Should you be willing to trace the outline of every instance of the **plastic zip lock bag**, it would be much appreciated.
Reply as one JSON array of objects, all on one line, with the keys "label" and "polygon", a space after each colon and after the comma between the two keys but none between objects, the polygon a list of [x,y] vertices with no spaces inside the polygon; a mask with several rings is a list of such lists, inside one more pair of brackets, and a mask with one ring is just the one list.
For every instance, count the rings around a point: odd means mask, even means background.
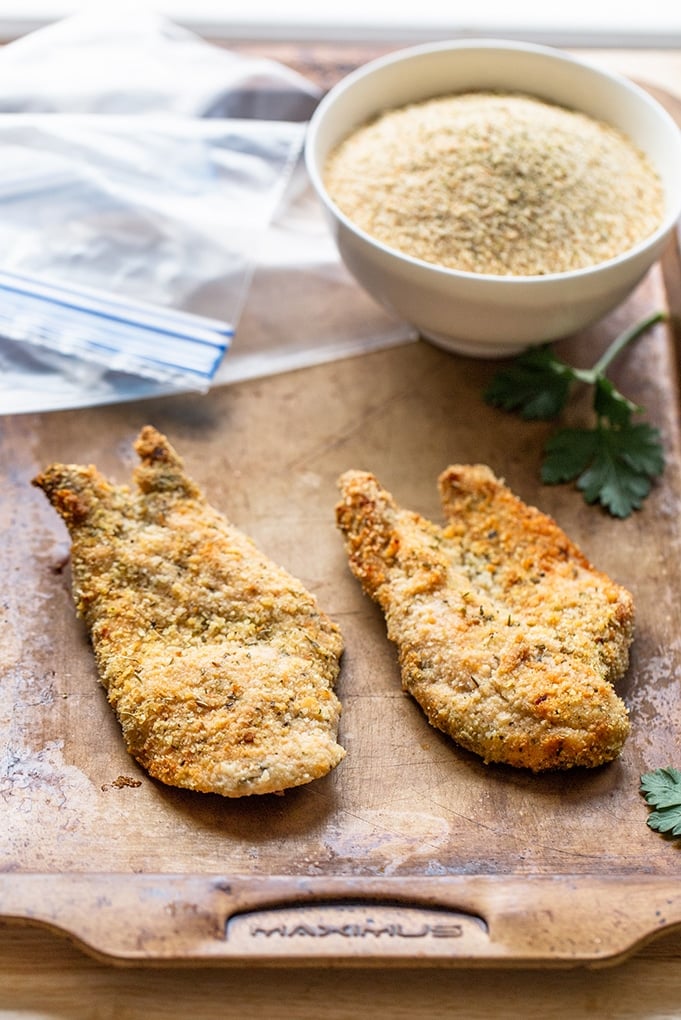
[{"label": "plastic zip lock bag", "polygon": [[[120,373],[142,376],[172,388],[207,389],[233,334],[261,240],[302,148],[304,124],[274,121],[204,119],[25,115],[0,115],[0,146],[4,155],[0,175],[0,249],[3,253],[0,292],[0,359],[12,357],[7,345],[30,344],[48,355],[66,354],[94,362]],[[217,314],[206,314],[207,302]]]},{"label": "plastic zip lock bag", "polygon": [[[110,316],[81,308],[77,330],[60,329],[57,351],[40,300],[6,331],[31,337],[30,341],[0,336],[0,413],[24,413],[93,406],[230,383],[337,359],[417,339],[412,327],[388,314],[361,289],[342,264],[299,155],[293,175],[289,175],[305,124],[321,95],[319,87],[277,61],[218,47],[130,1],[86,9],[0,48],[0,238],[0,266],[10,287],[24,286],[26,276],[38,287],[63,288],[62,301],[123,300],[139,325],[142,311],[155,323],[160,312],[190,314],[194,326],[214,332],[208,350],[195,338],[183,340],[183,356],[205,358],[200,372],[176,371],[167,336],[147,328],[142,352],[131,335],[125,343],[118,325],[115,347],[108,336]],[[260,123],[261,155],[249,164],[259,178],[241,189],[236,165],[221,174],[237,188],[230,209],[238,216],[232,232],[225,200],[217,203],[221,187],[201,167],[212,162],[217,139],[208,134],[209,158],[197,158],[198,140],[183,133],[181,122],[215,121],[243,132],[243,121],[261,118],[276,125]],[[186,191],[200,182],[206,199],[206,213],[195,227]],[[157,119],[167,118],[166,131],[178,144],[159,146]],[[159,247],[151,274],[144,260],[155,239]],[[239,237],[245,248],[236,264],[228,255]],[[176,171],[182,180],[177,205],[170,198]],[[34,135],[11,138],[9,125],[13,122]],[[244,168],[243,147],[235,139],[236,160]],[[254,216],[240,234],[240,213]],[[114,141],[136,153],[123,159]],[[171,218],[179,213],[181,244]],[[208,236],[210,260],[204,261],[203,241]],[[16,149],[5,161],[5,139]],[[135,364],[155,376],[134,374]],[[213,357],[220,365],[209,381]],[[188,324],[181,318],[175,325],[179,332]],[[81,354],[68,353],[74,342]]]},{"label": "plastic zip lock bag", "polygon": [[308,120],[321,96],[320,88],[284,64],[264,56],[244,55],[209,42],[194,33],[145,8],[138,0],[119,0],[87,8],[19,38],[0,49],[0,113],[40,113],[116,115],[142,115],[173,114],[186,117],[231,119],[236,118],[299,121]]}]

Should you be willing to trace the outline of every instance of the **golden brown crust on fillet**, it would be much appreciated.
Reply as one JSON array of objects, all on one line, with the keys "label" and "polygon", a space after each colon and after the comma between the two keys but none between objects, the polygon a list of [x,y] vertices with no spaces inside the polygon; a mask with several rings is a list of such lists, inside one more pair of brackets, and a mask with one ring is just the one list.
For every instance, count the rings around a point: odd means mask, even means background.
[{"label": "golden brown crust on fillet", "polygon": [[389,638],[397,644],[404,688],[420,703],[431,724],[486,760],[539,771],[602,764],[618,756],[629,730],[627,710],[611,685],[626,671],[633,632],[633,603],[629,592],[595,569],[552,519],[522,502],[485,465],[451,466],[438,479],[447,523],[444,529],[399,506],[371,473],[350,470],[340,478],[342,498],[337,507],[337,523],[345,538],[350,567],[366,591],[384,610]]},{"label": "golden brown crust on fillet", "polygon": [[151,775],[165,783],[229,797],[275,792],[324,776],[345,754],[336,740],[340,706],[334,691],[342,648],[340,633],[300,582],[272,563],[250,540],[207,503],[197,486],[184,473],[182,462],[164,435],[147,425],[134,445],[141,461],[135,473],[136,491],[110,484],[94,467],[54,464],[34,479],[64,520],[71,534],[73,590],[78,612],[90,633],[102,682],[121,724],[127,749]]}]

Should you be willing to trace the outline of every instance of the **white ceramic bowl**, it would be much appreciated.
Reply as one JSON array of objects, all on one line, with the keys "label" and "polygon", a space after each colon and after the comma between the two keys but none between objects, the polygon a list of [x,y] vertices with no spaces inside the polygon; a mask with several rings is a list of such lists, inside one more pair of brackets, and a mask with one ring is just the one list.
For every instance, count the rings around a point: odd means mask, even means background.
[{"label": "white ceramic bowl", "polygon": [[[397,52],[362,66],[331,89],[312,116],[306,140],[306,164],[313,185],[320,199],[343,261],[357,280],[376,300],[414,326],[424,338],[461,353],[485,357],[510,355],[529,346],[572,334],[595,322],[624,300],[661,254],[681,212],[681,131],[660,104],[633,83],[552,48],[515,42],[466,40],[423,45]],[[583,112],[621,130],[646,154],[661,177],[666,197],[664,221],[650,237],[623,254],[590,268],[542,276],[501,276],[476,274],[439,267],[391,249],[355,226],[335,205],[324,188],[322,173],[328,152],[354,129],[382,111],[439,95],[470,90],[518,91]]]}]

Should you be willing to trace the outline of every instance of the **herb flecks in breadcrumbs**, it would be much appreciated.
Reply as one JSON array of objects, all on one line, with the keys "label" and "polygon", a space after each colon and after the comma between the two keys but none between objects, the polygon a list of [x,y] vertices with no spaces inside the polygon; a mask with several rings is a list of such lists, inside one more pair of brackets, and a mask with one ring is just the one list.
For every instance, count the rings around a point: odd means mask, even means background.
[{"label": "herb flecks in breadcrumbs", "polygon": [[231,797],[269,793],[310,782],[328,773],[345,755],[336,738],[341,705],[334,692],[342,646],[340,632],[300,582],[274,563],[209,503],[183,469],[182,461],[164,436],[147,425],[134,445],[141,461],[135,473],[136,491],[110,483],[93,466],[54,464],[35,479],[71,531],[73,592],[78,611],[90,632],[101,679],[121,725],[127,749],[152,776],[164,783]]}]

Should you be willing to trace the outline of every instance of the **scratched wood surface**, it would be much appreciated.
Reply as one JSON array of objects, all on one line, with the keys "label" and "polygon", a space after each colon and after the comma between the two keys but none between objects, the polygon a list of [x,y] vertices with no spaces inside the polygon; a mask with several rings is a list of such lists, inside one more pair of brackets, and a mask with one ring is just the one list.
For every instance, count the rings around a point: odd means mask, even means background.
[{"label": "scratched wood surface", "polygon": [[[617,381],[632,399],[645,405],[664,437],[669,466],[642,513],[618,522],[585,505],[570,487],[544,488],[536,479],[546,425],[522,422],[484,405],[480,394],[497,365],[455,357],[422,343],[217,390],[205,397],[184,396],[105,408],[2,419],[0,435],[2,469],[0,572],[3,578],[0,707],[0,782],[4,819],[0,839],[0,917],[30,920],[63,930],[101,957],[138,962],[216,960],[249,961],[563,963],[620,959],[650,935],[681,923],[678,848],[649,831],[637,784],[641,771],[678,762],[681,726],[679,604],[676,594],[681,488],[675,339],[667,324],[652,329],[616,368]],[[349,754],[330,777],[282,796],[230,801],[164,787],[150,780],[125,753],[70,598],[67,533],[29,479],[52,459],[94,463],[119,482],[128,478],[133,462],[130,443],[146,421],[167,433],[212,501],[277,560],[304,581],[343,630],[346,648],[338,691],[344,706],[341,738]],[[429,727],[417,706],[401,692],[395,656],[379,614],[350,577],[333,520],[337,476],[348,467],[369,468],[407,505],[438,520],[435,478],[448,463],[485,460],[525,499],[552,514],[596,564],[633,590],[639,621],[630,669],[620,688],[631,710],[633,730],[620,761],[600,770],[538,777],[481,763]],[[598,326],[562,344],[564,355],[588,364],[626,323],[677,300],[678,255],[673,249],[625,305]],[[393,942],[315,939],[326,925],[368,925],[366,904],[376,905],[379,926],[393,925]],[[305,935],[263,950],[247,920],[276,907],[272,927]],[[398,937],[436,929],[439,922],[462,936],[407,943]],[[315,908],[301,916],[299,903]]]},{"label": "scratched wood surface", "polygon": [[[660,896],[678,876],[678,852],[645,826],[646,809],[637,790],[640,772],[679,760],[679,605],[677,597],[679,477],[675,358],[668,328],[660,325],[641,341],[620,369],[619,381],[631,398],[644,404],[664,434],[670,464],[642,513],[617,522],[586,506],[571,488],[541,488],[536,469],[547,426],[522,422],[483,405],[480,394],[495,366],[457,358],[422,343],[212,392],[208,397],[180,397],[110,408],[6,419],[2,424],[3,510],[2,575],[5,579],[1,694],[3,743],[0,914],[36,910],[45,888],[32,892],[24,882],[29,873],[55,877],[85,873],[241,876],[261,891],[273,875],[297,880],[281,894],[285,902],[296,899],[312,879],[317,895],[398,897],[412,890],[414,880],[451,878],[461,903],[465,876],[533,882],[540,877],[622,878],[611,902],[621,908],[628,886],[643,875],[661,879]],[[304,580],[343,630],[346,647],[339,690],[344,707],[341,735],[348,756],[330,777],[282,796],[232,801],[159,786],[127,756],[95,672],[91,651],[71,605],[67,534],[30,479],[39,468],[55,459],[95,463],[116,480],[126,480],[132,466],[131,443],[139,427],[149,420],[172,438],[207,495],[274,558]],[[537,777],[512,769],[486,767],[428,726],[418,707],[401,692],[394,648],[386,641],[383,621],[350,576],[333,522],[336,476],[348,466],[371,468],[404,504],[438,519],[434,478],[448,462],[487,461],[524,498],[553,514],[596,563],[633,590],[639,623],[630,670],[620,689],[632,712],[633,731],[620,760],[603,769]],[[586,362],[623,325],[665,301],[662,273],[656,268],[628,304],[590,333],[565,344],[569,354]],[[49,919],[87,927],[93,919],[72,916],[80,895],[72,884],[63,903],[53,902]],[[491,920],[487,900],[466,904],[472,914]],[[128,892],[120,903],[126,925],[136,910]],[[678,903],[666,920],[681,920]],[[623,949],[615,940],[600,951]],[[339,892],[335,880],[351,881]]]}]

